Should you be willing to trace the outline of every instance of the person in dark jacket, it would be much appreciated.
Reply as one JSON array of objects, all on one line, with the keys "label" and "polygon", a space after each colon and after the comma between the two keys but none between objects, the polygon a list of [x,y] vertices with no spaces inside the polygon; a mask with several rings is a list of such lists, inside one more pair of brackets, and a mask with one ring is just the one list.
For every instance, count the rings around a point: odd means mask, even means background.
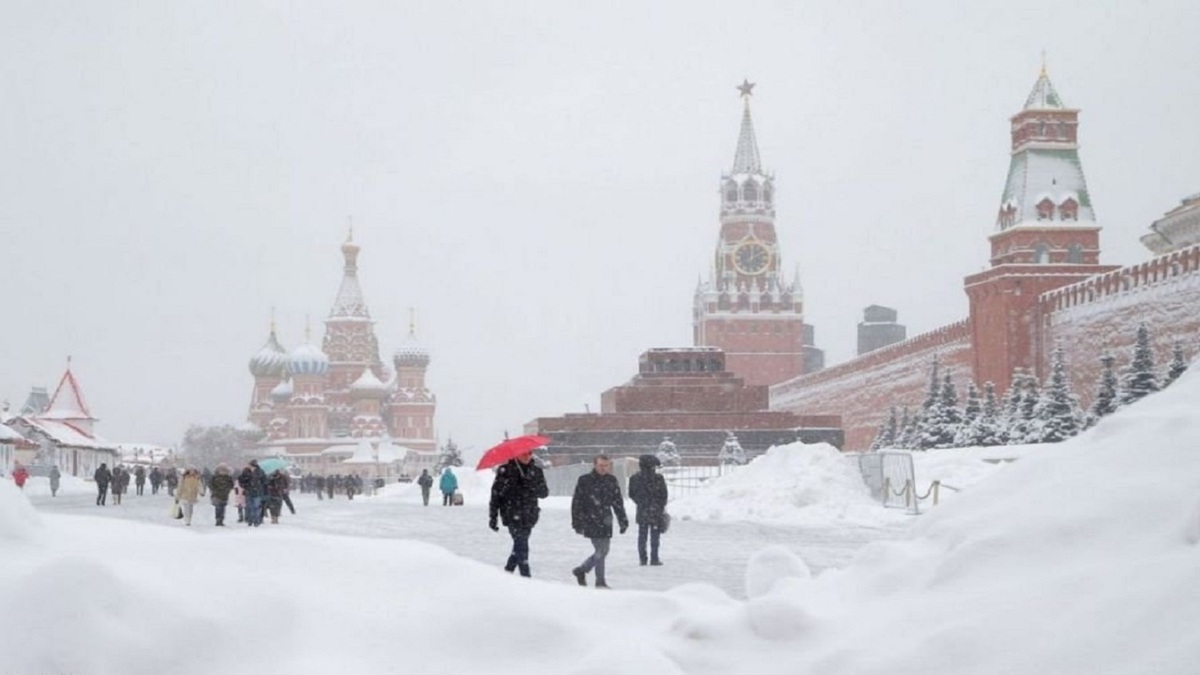
[{"label": "person in dark jacket", "polygon": [[93,477],[98,489],[98,496],[96,502],[97,505],[105,505],[106,503],[108,489],[112,478],[112,474],[105,463],[101,463],[98,469],[94,472]]},{"label": "person in dark jacket", "polygon": [[60,486],[61,472],[55,464],[49,474],[49,483],[53,497],[55,496]]},{"label": "person in dark jacket", "polygon": [[175,491],[179,483],[180,477],[176,467],[170,467],[166,473],[164,480],[168,490],[168,496],[175,496]]},{"label": "person in dark jacket", "polygon": [[427,468],[423,470],[417,481],[420,488],[424,506],[428,506],[433,480]]},{"label": "person in dark jacket", "polygon": [[135,469],[134,473],[136,494],[141,497],[144,493],[144,487],[146,480],[146,472],[143,466],[138,465]]},{"label": "person in dark jacket", "polygon": [[619,483],[611,473],[611,460],[605,455],[599,455],[594,460],[593,471],[580,477],[577,482],[572,501],[572,528],[579,534],[591,540],[594,552],[572,571],[579,585],[586,586],[586,574],[595,569],[595,588],[608,588],[605,575],[605,561],[613,534],[613,520],[615,514],[620,533],[624,534],[628,526],[628,522]]},{"label": "person in dark jacket", "polygon": [[210,479],[209,488],[211,502],[215,509],[215,526],[224,526],[225,513],[234,484],[231,469],[227,464],[221,463],[217,467],[215,472]]},{"label": "person in dark jacket", "polygon": [[122,502],[122,496],[126,491],[129,480],[129,475],[126,469],[120,465],[115,465],[111,473],[111,493],[114,499],[114,504],[119,506]]},{"label": "person in dark jacket", "polygon": [[246,515],[245,520],[248,526],[261,526],[263,517],[262,510],[263,502],[266,495],[266,487],[267,481],[265,473],[258,465],[257,460],[251,460],[238,477],[238,483],[242,488],[246,502]]},{"label": "person in dark jacket", "polygon": [[163,482],[163,475],[160,469],[156,466],[151,469],[148,477],[151,484],[152,494],[157,494]]},{"label": "person in dark jacket", "polygon": [[533,452],[530,450],[499,467],[493,482],[489,504],[489,527],[494,531],[499,531],[497,517],[506,526],[513,540],[513,547],[504,569],[509,572],[519,569],[521,576],[530,577],[529,554],[529,539],[533,528],[537,523],[540,512],[539,499],[547,498],[549,491],[543,472],[533,461]]},{"label": "person in dark jacket", "polygon": [[[638,526],[638,540],[637,545],[640,563],[643,567],[648,564],[656,566],[662,565],[659,554],[660,538],[668,493],[664,477],[655,471],[661,462],[654,455],[642,455],[639,459],[639,472],[629,478],[629,497],[637,506],[635,521]],[[647,556],[647,539],[649,539],[650,550],[649,560]]]},{"label": "person in dark jacket", "polygon": [[284,498],[288,491],[289,485],[289,479],[285,472],[281,469],[277,469],[268,477],[266,492],[266,508],[270,515],[272,524],[278,524]]}]

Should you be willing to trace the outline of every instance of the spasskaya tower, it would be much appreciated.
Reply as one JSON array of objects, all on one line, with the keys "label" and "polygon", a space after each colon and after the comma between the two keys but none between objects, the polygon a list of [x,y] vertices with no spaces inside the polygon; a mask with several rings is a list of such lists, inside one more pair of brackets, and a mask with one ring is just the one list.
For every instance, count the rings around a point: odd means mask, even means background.
[{"label": "spasskaya tower", "polygon": [[726,353],[726,367],[752,385],[771,385],[823,368],[824,354],[813,346],[812,328],[803,322],[803,294],[797,265],[789,282],[785,277],[775,226],[775,188],[773,175],[763,170],[753,127],[749,102],[754,84],[745,80],[738,88],[743,100],[743,115],[732,170],[721,178],[720,230],[709,278],[698,285],[694,297],[694,345],[719,347]]}]

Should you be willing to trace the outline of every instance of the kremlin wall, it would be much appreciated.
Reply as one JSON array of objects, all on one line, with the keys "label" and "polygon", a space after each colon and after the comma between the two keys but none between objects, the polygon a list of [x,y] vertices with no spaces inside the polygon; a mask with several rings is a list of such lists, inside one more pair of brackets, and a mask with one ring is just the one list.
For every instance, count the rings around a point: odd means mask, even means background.
[{"label": "kremlin wall", "polygon": [[[603,393],[601,413],[536,419],[525,430],[551,436],[551,461],[577,461],[599,452],[628,456],[654,451],[664,436],[688,440],[692,462],[715,456],[725,431],[734,431],[751,457],[775,442],[823,440],[849,451],[867,450],[893,406],[919,407],[926,396],[930,368],[935,358],[964,390],[967,377],[982,385],[990,380],[1002,396],[1018,369],[1047,379],[1051,350],[1062,344],[1074,390],[1089,405],[1105,351],[1114,353],[1119,368],[1126,367],[1139,323],[1149,324],[1159,365],[1167,363],[1174,342],[1180,341],[1187,359],[1195,356],[1200,328],[1200,195],[1190,197],[1153,224],[1142,242],[1159,257],[1126,268],[1103,264],[1101,234],[1079,156],[1079,110],[1067,107],[1043,68],[1021,110],[1010,118],[1011,153],[1008,173],[990,240],[990,268],[963,280],[970,313],[960,321],[908,338],[891,308],[867,307],[857,358],[827,368],[805,320],[800,269],[787,275],[775,232],[775,177],[762,169],[750,111],[751,82],[738,87],[745,103],[733,166],[720,180],[720,227],[709,278],[698,285],[693,300],[694,349],[711,350],[705,357],[721,354],[721,372],[647,373],[646,364],[657,354],[683,355],[685,350],[657,349],[643,354],[641,372],[626,384]],[[701,381],[722,383],[728,394],[704,401],[687,393]],[[758,387],[769,387],[769,404],[758,398]]]}]

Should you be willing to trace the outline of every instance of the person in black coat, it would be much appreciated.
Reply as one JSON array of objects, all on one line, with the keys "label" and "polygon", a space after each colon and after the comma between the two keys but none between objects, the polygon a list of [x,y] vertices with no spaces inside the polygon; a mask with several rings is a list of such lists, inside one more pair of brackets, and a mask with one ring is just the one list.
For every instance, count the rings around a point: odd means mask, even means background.
[{"label": "person in black coat", "polygon": [[163,474],[157,466],[156,466],[151,469],[148,477],[151,484],[152,494],[157,494],[163,481]]},{"label": "person in black coat", "polygon": [[94,472],[93,477],[98,489],[97,505],[105,505],[109,486],[112,479],[112,474],[105,463],[101,463],[98,469]]},{"label": "person in black coat", "polygon": [[611,461],[606,455],[599,455],[594,460],[593,471],[579,478],[572,498],[572,527],[579,534],[591,540],[595,552],[571,571],[580,585],[586,586],[586,573],[595,569],[595,588],[608,588],[605,575],[605,561],[613,534],[613,519],[614,513],[622,535],[629,526],[618,481],[611,473]]},{"label": "person in black coat", "polygon": [[489,526],[494,532],[499,530],[497,518],[506,526],[513,540],[513,547],[504,569],[509,572],[519,569],[521,576],[530,577],[529,554],[529,539],[540,513],[539,499],[547,497],[549,493],[543,472],[533,461],[533,452],[530,450],[498,468],[492,487],[489,505]]},{"label": "person in black coat", "polygon": [[[629,478],[629,496],[637,506],[635,521],[638,526],[638,540],[637,544],[640,564],[644,566],[648,564],[657,566],[662,564],[659,555],[660,537],[668,494],[665,478],[654,470],[661,463],[654,455],[642,455],[639,459],[639,472]],[[649,537],[650,555],[648,561],[647,554],[647,541]]]}]

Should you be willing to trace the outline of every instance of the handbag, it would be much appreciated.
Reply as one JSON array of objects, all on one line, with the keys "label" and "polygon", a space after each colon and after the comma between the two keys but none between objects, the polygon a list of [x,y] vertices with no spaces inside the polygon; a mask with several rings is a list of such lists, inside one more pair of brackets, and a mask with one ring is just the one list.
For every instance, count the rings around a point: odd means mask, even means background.
[{"label": "handbag", "polygon": [[171,513],[171,517],[174,519],[181,519],[184,517],[183,510],[181,506],[178,502],[174,502],[172,506]]},{"label": "handbag", "polygon": [[665,534],[669,529],[671,521],[671,517],[669,513],[664,509],[661,516],[659,530],[660,534]]}]

